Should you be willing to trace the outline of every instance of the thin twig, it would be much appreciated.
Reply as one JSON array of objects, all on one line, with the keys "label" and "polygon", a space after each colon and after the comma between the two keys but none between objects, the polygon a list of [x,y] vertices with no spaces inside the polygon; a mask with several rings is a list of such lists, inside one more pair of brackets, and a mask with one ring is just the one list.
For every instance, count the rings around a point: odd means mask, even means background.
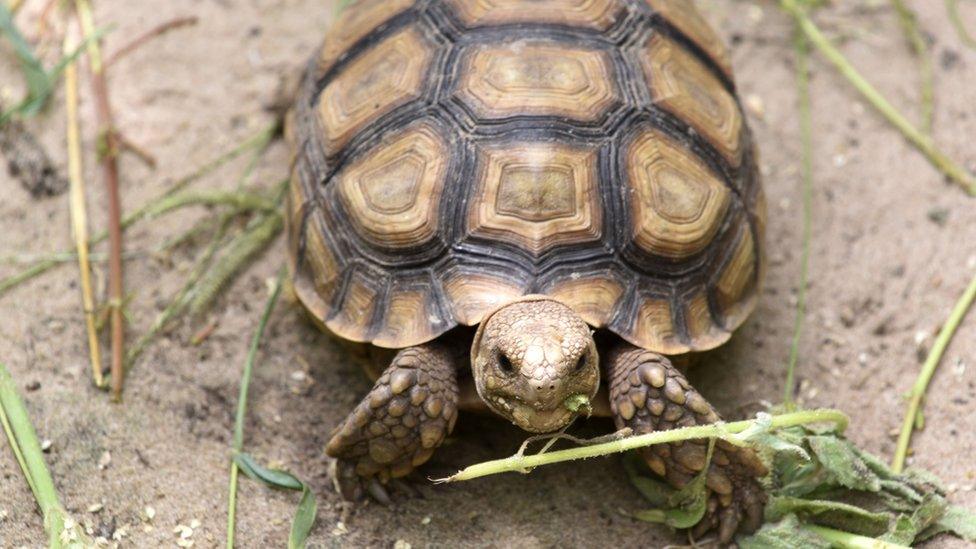
[{"label": "thin twig", "polygon": [[[83,179],[80,128],[78,113],[78,78],[76,65],[72,64],[65,68],[67,131],[68,165],[70,188],[70,202],[72,233],[77,251],[85,321],[93,380],[96,387],[103,387],[102,361],[95,316],[96,305],[91,280],[91,270],[89,258],[87,217],[85,193],[85,183]],[[69,31],[64,38],[64,50],[66,54],[74,48]]]},{"label": "thin twig", "polygon": [[[114,400],[120,400],[123,380],[124,344],[123,291],[121,210],[119,194],[119,179],[117,159],[118,147],[113,121],[105,73],[100,50],[100,40],[89,40],[87,49],[93,93],[99,125],[100,159],[108,200],[108,216],[110,248],[109,275],[109,305],[111,309],[111,343],[112,349],[111,372],[111,388]],[[89,38],[94,35],[94,18],[89,0],[76,0],[75,4],[84,35]]]},{"label": "thin twig", "polygon": [[[286,270],[282,268],[279,272],[270,296],[266,304],[257,329],[252,339],[247,356],[241,378],[232,447],[234,456],[243,452],[244,428],[246,417],[248,393],[253,371],[254,364],[261,339],[264,333],[273,310],[280,295]],[[228,501],[227,544],[228,549],[234,549],[234,544],[236,517],[236,500],[239,470],[236,461],[232,460],[231,464]]]},{"label": "thin twig", "polygon": [[809,271],[809,262],[812,234],[813,168],[813,148],[811,102],[809,83],[809,43],[800,30],[796,28],[794,43],[796,59],[796,81],[799,104],[799,116],[802,148],[801,167],[803,214],[801,241],[800,278],[797,293],[797,301],[793,335],[788,362],[784,394],[784,405],[788,412],[795,408],[794,400],[795,390],[795,370],[798,359],[801,335],[806,313],[806,299]]},{"label": "thin twig", "polygon": [[919,63],[920,73],[920,83],[921,123],[922,131],[931,135],[934,117],[934,70],[925,39],[919,29],[916,15],[903,0],[890,0],[899,18],[899,23],[903,30],[907,41]]},{"label": "thin twig", "polygon": [[121,148],[132,153],[145,163],[150,169],[155,169],[157,164],[156,158],[145,148],[135,143],[124,134],[122,132],[116,131],[116,136],[118,144]]},{"label": "thin twig", "polygon": [[161,24],[151,29],[123,46],[117,51],[109,56],[105,63],[106,67],[110,67],[124,57],[151,40],[177,28],[195,25],[198,21],[198,17],[194,16],[180,17]]},{"label": "thin twig", "polygon": [[926,360],[912,389],[910,400],[899,436],[891,469],[899,474],[903,469],[915,423],[921,411],[921,407],[928,385],[936,370],[947,347],[976,298],[976,275],[954,307],[950,315],[938,336]]},{"label": "thin twig", "polygon": [[[735,435],[760,424],[759,420],[745,420],[729,423],[722,423],[702,425],[655,432],[634,436],[599,444],[560,450],[543,454],[535,454],[527,456],[515,456],[471,465],[451,477],[434,481],[436,482],[453,482],[467,480],[507,472],[516,472],[545,465],[618,453],[659,444],[698,439],[716,438],[738,445],[746,444]],[[849,420],[843,412],[827,409],[794,412],[770,417],[767,427],[771,429],[814,423],[834,423],[838,432],[843,432],[846,428]]]},{"label": "thin twig", "polygon": [[916,128],[899,112],[868,82],[864,79],[843,55],[821,32],[795,0],[780,0],[780,6],[795,19],[797,24],[807,37],[818,49],[887,120],[893,125],[939,170],[946,176],[958,184],[971,195],[976,195],[976,178],[963,167],[956,163],[936,147],[932,139]]}]

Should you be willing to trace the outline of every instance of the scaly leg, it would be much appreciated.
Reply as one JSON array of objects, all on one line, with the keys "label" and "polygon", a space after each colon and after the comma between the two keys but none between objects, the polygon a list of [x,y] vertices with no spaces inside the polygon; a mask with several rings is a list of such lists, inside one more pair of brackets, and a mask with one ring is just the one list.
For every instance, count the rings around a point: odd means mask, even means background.
[{"label": "scaly leg", "polygon": [[[629,427],[637,434],[716,422],[720,419],[710,404],[688,384],[685,378],[664,356],[621,342],[607,354],[610,388],[610,403],[617,428]],[[766,469],[753,450],[717,441],[705,481],[710,494],[706,515],[692,530],[697,537],[717,526],[721,542],[729,542],[738,530],[753,531],[760,525],[765,501],[764,491],[756,480],[766,474]],[[675,487],[683,487],[704,469],[707,455],[707,440],[696,440],[658,445],[642,449],[642,454],[651,469]]]},{"label": "scaly leg", "polygon": [[334,432],[325,453],[337,459],[335,481],[340,492],[347,500],[362,497],[362,486],[372,487],[371,494],[383,493],[377,482],[384,484],[392,478],[403,477],[428,460],[447,435],[452,431],[457,415],[458,390],[455,357],[447,346],[435,342],[402,350],[395,357],[364,399]]}]

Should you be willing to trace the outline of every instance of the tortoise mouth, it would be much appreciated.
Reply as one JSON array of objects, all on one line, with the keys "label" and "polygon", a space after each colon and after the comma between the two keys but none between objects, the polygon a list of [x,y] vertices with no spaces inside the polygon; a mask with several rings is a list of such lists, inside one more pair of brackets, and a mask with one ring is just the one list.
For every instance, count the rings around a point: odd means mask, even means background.
[{"label": "tortoise mouth", "polygon": [[536,433],[548,433],[561,429],[570,423],[577,414],[566,407],[561,402],[553,408],[541,409],[512,397],[505,397],[497,395],[487,397],[486,401],[493,410],[527,432]]}]

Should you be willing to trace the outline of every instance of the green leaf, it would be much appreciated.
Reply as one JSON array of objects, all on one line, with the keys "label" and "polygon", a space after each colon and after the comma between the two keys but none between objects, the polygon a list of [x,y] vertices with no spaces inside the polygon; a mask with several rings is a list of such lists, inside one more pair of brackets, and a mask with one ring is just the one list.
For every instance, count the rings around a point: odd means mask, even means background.
[{"label": "green leaf", "polygon": [[793,549],[797,548],[822,549],[828,549],[832,547],[831,543],[815,533],[802,529],[799,519],[794,514],[789,514],[778,522],[765,524],[760,530],[750,536],[737,538],[740,549]]},{"label": "green leaf", "polygon": [[889,514],[870,511],[854,505],[837,501],[825,500],[812,500],[793,497],[773,496],[766,507],[765,514],[767,520],[778,520],[792,514],[815,523],[866,536],[879,536],[888,532],[891,519]]},{"label": "green leaf", "polygon": [[911,545],[921,532],[933,525],[939,518],[943,516],[948,506],[945,499],[935,494],[929,494],[911,515],[899,515],[888,532],[879,539],[902,545]]},{"label": "green leaf", "polygon": [[[665,507],[660,509],[652,509],[635,513],[633,517],[647,522],[662,523],[678,529],[689,528],[701,521],[707,508],[708,494],[706,483],[708,467],[711,461],[715,443],[715,439],[709,439],[704,469],[700,472],[684,487],[668,495]],[[657,488],[648,482],[637,486],[643,493],[646,489],[651,496],[651,502],[659,501],[660,494],[656,492]]]},{"label": "green leaf", "polygon": [[26,40],[14,24],[12,16],[5,3],[0,2],[0,33],[9,40],[20,63],[28,88],[27,96],[19,103],[12,108],[0,114],[0,127],[14,116],[32,116],[42,109],[52,94],[56,83],[67,66],[74,62],[91,41],[100,39],[105,34],[105,30],[99,30],[85,40],[72,52],[63,56],[51,71],[46,71]]},{"label": "green leaf", "polygon": [[234,455],[234,460],[245,475],[252,479],[274,488],[292,490],[302,490],[304,485],[301,481],[291,474],[281,470],[265,468],[257,463],[251,455],[244,453]]},{"label": "green leaf", "polygon": [[935,524],[921,533],[918,537],[917,541],[921,542],[943,533],[950,533],[972,543],[976,543],[976,514],[958,506],[949,506],[943,515]]},{"label": "green leaf", "polygon": [[808,444],[822,466],[832,474],[837,483],[845,487],[855,490],[862,490],[870,492],[880,492],[880,480],[858,455],[849,441],[832,436],[820,435],[808,437]]},{"label": "green leaf", "polygon": [[629,452],[623,456],[623,464],[630,481],[653,507],[662,507],[666,506],[671,495],[675,490],[660,481],[641,474],[642,471],[648,471],[648,467],[638,452]]},{"label": "green leaf", "polygon": [[289,549],[304,548],[317,516],[317,504],[314,494],[307,485],[290,473],[285,471],[266,468],[258,464],[250,454],[241,453],[234,455],[234,461],[245,475],[252,479],[272,488],[301,491],[302,495],[294,516],[288,542]]}]

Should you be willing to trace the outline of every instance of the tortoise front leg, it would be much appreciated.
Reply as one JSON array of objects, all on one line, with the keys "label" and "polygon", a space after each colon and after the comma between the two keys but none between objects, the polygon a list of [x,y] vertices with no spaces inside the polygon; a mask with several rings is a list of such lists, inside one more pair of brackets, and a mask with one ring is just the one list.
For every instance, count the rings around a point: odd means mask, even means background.
[{"label": "tortoise front leg", "polygon": [[[637,434],[716,422],[721,419],[709,403],[689,385],[684,376],[664,356],[621,342],[608,353],[607,361],[610,385],[610,405],[617,428],[629,427]],[[756,480],[766,474],[766,469],[753,450],[717,441],[705,481],[710,494],[706,515],[692,531],[697,537],[717,526],[722,543],[729,542],[737,530],[752,531],[760,526],[765,500],[764,491]],[[642,449],[642,454],[650,468],[676,488],[683,487],[705,468],[707,453],[707,440],[696,440],[658,445]]]},{"label": "tortoise front leg", "polygon": [[401,350],[376,382],[372,390],[334,432],[325,453],[337,459],[335,481],[340,493],[347,499],[357,499],[362,496],[361,486],[386,482],[393,478],[403,477],[428,460],[436,449],[453,429],[457,415],[458,391],[455,356],[447,346],[439,343],[431,343]]}]

